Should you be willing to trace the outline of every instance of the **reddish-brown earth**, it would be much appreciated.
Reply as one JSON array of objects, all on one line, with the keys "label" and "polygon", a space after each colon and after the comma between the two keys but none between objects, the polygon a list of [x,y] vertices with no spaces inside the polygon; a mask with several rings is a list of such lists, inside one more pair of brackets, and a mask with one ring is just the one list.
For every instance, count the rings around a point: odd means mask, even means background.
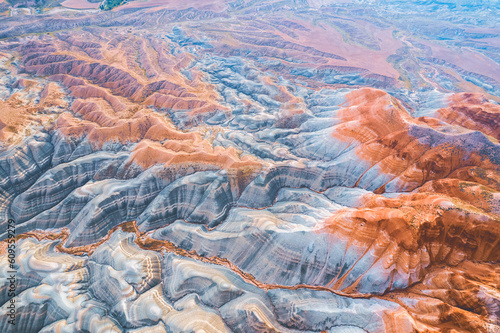
[{"label": "reddish-brown earth", "polygon": [[[396,179],[402,188],[413,190],[429,181],[449,177],[461,177],[465,169],[477,167],[494,170],[494,174],[498,173],[499,167],[483,155],[467,152],[468,148],[452,143],[443,143],[432,147],[420,141],[418,137],[410,135],[410,126],[419,126],[435,128],[447,127],[436,119],[424,117],[415,119],[411,117],[399,102],[385,92],[368,88],[364,88],[348,94],[346,107],[338,112],[343,122],[334,127],[333,136],[344,141],[352,142],[357,145],[356,151],[359,157],[378,167],[380,171],[393,176],[392,180]],[[499,132],[491,121],[479,123],[486,117],[475,113],[476,121],[460,122],[466,128],[472,127],[469,123],[473,122],[478,129],[481,125],[489,135]],[[493,119],[498,112],[498,106],[490,103],[485,103],[483,112]],[[486,185],[492,181],[489,176],[477,181],[481,184]],[[384,193],[385,185],[375,189],[375,193]],[[477,98],[471,100],[477,103]],[[489,126],[495,127],[493,131]]]},{"label": "reddish-brown earth", "polygon": [[[0,223],[16,218],[19,273],[19,331],[89,332],[94,331],[301,331],[362,330],[368,332],[497,332],[500,328],[500,113],[497,16],[475,7],[439,5],[439,21],[421,14],[414,8],[429,10],[430,3],[323,1],[136,0],[108,11],[97,10],[99,3],[69,0],[54,8],[35,9],[32,1],[10,5],[0,1],[6,12],[0,30]],[[8,254],[6,231],[0,241],[0,257]],[[7,311],[0,309],[0,332],[7,326]]]},{"label": "reddish-brown earth", "polygon": [[480,131],[492,137],[498,141],[500,138],[500,105],[491,103],[484,95],[477,93],[459,93],[450,97],[450,102],[448,107],[439,109],[437,112],[438,117],[444,121],[452,125],[456,125],[470,129]]}]

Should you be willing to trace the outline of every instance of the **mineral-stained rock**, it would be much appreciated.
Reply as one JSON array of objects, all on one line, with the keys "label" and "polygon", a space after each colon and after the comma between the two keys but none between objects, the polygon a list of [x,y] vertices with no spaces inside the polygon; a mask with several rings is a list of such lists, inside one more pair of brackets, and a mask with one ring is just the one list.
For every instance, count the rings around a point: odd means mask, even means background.
[{"label": "mineral-stained rock", "polygon": [[498,104],[490,103],[484,95],[467,93],[460,93],[451,97],[449,107],[437,110],[438,117],[450,124],[467,128],[473,130],[478,130],[485,134],[489,135],[498,140],[500,139],[500,107]]},{"label": "mineral-stained rock", "polygon": [[31,138],[26,139],[26,144],[7,151],[2,152],[0,156],[0,170],[1,176],[0,185],[0,189],[5,196],[18,194],[26,189],[35,182],[40,175],[49,168],[51,158],[54,148],[50,141],[50,136],[45,134],[41,134]]},{"label": "mineral-stained rock", "polygon": [[[319,331],[329,330],[334,327],[338,327],[338,331],[371,332],[398,330],[412,331],[414,324],[411,316],[395,303],[378,299],[352,299],[340,296],[324,291],[301,289],[296,291],[279,289],[269,290],[268,294],[275,309],[278,321],[284,326],[298,328],[302,330]],[[393,312],[394,320],[389,319],[388,312]]]},{"label": "mineral-stained rock", "polygon": [[[15,198],[12,204],[12,208],[11,213],[17,222],[20,223],[27,221],[40,213],[53,207],[69,195],[75,189],[82,186],[92,179],[99,169],[114,159],[120,159],[116,154],[112,154],[105,152],[102,152],[80,158],[69,164],[61,164],[51,169],[42,176],[28,189]],[[124,155],[120,158],[124,161]]]},{"label": "mineral-stained rock", "polygon": [[[82,0],[58,1],[0,1],[0,134],[0,278],[8,282],[0,285],[0,332],[161,332],[410,332],[499,333],[500,191],[500,73],[498,8],[487,2],[440,3],[425,1],[210,0],[200,1],[143,0],[103,4]],[[16,306],[14,327],[9,305]]]},{"label": "mineral-stained rock", "polygon": [[202,223],[211,226],[216,226],[227,214],[234,202],[232,190],[228,181],[227,177],[224,173],[200,172],[193,175],[187,176],[176,181],[170,184],[161,191],[141,214],[137,219],[138,223],[142,230],[152,230],[164,225],[169,224],[178,219],[185,220],[196,223]]}]

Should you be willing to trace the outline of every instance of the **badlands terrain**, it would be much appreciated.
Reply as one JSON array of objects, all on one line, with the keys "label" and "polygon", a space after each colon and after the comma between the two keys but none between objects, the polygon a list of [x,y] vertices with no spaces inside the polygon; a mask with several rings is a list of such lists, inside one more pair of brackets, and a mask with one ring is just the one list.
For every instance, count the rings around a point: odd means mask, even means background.
[{"label": "badlands terrain", "polygon": [[[131,332],[347,332],[500,332],[500,5],[495,1],[225,0],[143,0],[90,2],[86,0],[1,0],[0,5],[0,298],[0,332]],[[15,295],[11,295],[11,271],[15,271]],[[15,315],[7,308],[15,303]]]}]

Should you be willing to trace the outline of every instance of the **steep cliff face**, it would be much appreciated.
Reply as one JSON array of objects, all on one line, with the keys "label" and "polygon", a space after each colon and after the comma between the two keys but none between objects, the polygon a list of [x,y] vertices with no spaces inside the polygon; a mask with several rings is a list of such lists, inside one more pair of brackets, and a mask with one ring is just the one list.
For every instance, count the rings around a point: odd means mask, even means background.
[{"label": "steep cliff face", "polygon": [[[500,332],[500,69],[498,53],[499,17],[495,6],[391,1],[370,2],[348,1],[132,1],[102,12],[84,0],[73,0],[39,13],[33,8],[11,8],[8,18],[0,18],[0,222],[0,267],[5,268],[9,260],[7,220],[16,221],[16,328],[10,324],[8,286],[0,285],[0,332]],[[1,269],[0,277],[8,279],[7,269]]]}]

